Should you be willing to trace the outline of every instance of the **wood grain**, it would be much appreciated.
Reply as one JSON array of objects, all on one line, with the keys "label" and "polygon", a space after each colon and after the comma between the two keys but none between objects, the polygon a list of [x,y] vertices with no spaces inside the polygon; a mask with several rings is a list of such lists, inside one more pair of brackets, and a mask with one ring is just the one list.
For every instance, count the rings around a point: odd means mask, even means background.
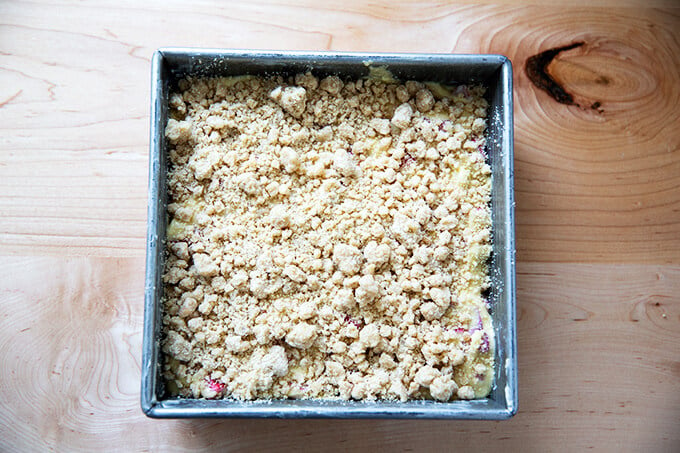
[{"label": "wood grain", "polygon": [[[550,1],[487,0],[475,5],[458,2],[313,1],[309,0],[159,2],[0,1],[0,253],[6,266],[0,277],[0,451],[75,450],[169,451],[212,450],[433,450],[579,451],[589,449],[619,451],[680,451],[680,240],[680,10],[675,0],[606,0]],[[139,404],[147,171],[149,61],[155,47],[178,46],[425,52],[500,53],[510,56],[514,64],[520,386],[520,413],[506,422],[314,421],[161,421],[144,419]],[[583,46],[558,54],[547,70],[582,107],[560,104],[530,82],[523,67],[533,54],[582,40]]]},{"label": "wood grain", "polygon": [[0,309],[4,326],[0,334],[0,363],[4,364],[0,380],[0,450],[91,449],[107,446],[124,451],[139,450],[183,451],[203,447],[213,450],[257,448],[291,450],[302,445],[309,449],[392,451],[414,449],[446,450],[452,444],[465,451],[498,445],[515,452],[530,444],[534,451],[550,451],[567,440],[571,451],[581,451],[587,448],[638,451],[670,451],[680,443],[680,350],[676,347],[680,341],[680,266],[636,265],[520,264],[518,276],[518,318],[520,361],[520,412],[508,422],[310,421],[162,421],[145,419],[139,408],[140,361],[142,314],[143,260],[139,258],[74,258],[6,257],[7,272],[0,276]]}]

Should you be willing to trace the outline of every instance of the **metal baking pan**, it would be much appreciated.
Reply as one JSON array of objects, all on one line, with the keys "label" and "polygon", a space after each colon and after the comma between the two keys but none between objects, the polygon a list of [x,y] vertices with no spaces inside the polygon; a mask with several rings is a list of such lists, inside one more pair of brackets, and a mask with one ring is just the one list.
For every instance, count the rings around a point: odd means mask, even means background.
[{"label": "metal baking pan", "polygon": [[[155,52],[152,62],[148,224],[145,293],[145,310],[142,367],[141,404],[144,414],[154,418],[216,418],[239,417],[266,418],[399,418],[476,419],[496,420],[511,418],[517,412],[517,362],[515,304],[515,250],[513,172],[513,112],[512,67],[509,58],[497,55],[398,54],[200,49],[180,48],[164,48]],[[164,132],[167,116],[168,95],[179,79],[189,76],[212,76],[290,74],[311,70],[319,77],[332,74],[350,78],[359,78],[368,75],[370,66],[384,67],[399,79],[441,82],[447,84],[480,83],[486,86],[490,112],[487,140],[487,152],[492,170],[492,219],[493,237],[491,302],[493,323],[497,340],[494,386],[488,398],[466,401],[438,402],[434,401],[370,402],[322,400],[279,400],[246,402],[231,400],[180,399],[166,396],[161,371],[161,315],[162,279],[166,223],[166,191],[167,153]]]}]

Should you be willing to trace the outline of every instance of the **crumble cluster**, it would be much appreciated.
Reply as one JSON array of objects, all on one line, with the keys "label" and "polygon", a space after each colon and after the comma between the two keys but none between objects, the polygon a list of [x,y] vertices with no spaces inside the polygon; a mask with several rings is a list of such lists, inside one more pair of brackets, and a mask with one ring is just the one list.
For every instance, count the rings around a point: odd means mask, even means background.
[{"label": "crumble cluster", "polygon": [[320,79],[309,73],[288,77],[239,77],[183,80],[170,100],[170,115],[165,132],[169,145],[167,262],[164,271],[164,374],[170,394],[186,397],[253,399],[300,398],[386,400],[475,398],[487,396],[493,381],[494,335],[483,292],[489,287],[488,260],[490,253],[490,169],[483,155],[487,108],[482,87],[450,87],[409,81],[403,84],[371,79],[346,81],[334,76]]}]

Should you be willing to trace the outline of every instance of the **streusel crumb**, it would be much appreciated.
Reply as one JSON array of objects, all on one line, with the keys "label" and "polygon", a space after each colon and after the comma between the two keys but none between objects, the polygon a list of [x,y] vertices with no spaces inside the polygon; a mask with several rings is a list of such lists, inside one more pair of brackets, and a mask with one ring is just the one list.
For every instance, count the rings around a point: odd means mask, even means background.
[{"label": "streusel crumb", "polygon": [[490,169],[484,155],[487,106],[481,87],[453,87],[410,81],[403,84],[371,79],[344,81],[338,77],[318,78],[310,73],[290,77],[239,77],[183,80],[169,101],[170,115],[165,132],[169,146],[167,256],[164,274],[164,373],[169,394],[187,397],[252,399],[301,398],[387,400],[476,398],[487,396],[492,384],[495,341],[484,293],[489,286],[488,261],[491,252]]}]

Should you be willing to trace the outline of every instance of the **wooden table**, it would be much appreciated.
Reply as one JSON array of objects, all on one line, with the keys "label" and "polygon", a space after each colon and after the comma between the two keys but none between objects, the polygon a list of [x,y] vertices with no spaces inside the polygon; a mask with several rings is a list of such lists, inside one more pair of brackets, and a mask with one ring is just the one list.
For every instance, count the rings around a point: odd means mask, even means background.
[{"label": "wooden table", "polygon": [[[680,451],[680,10],[675,0],[624,0],[615,8],[612,0],[535,1],[529,7],[510,0],[489,4],[363,2],[358,0],[306,1],[241,1],[219,6],[207,1],[187,2],[159,1],[143,4],[125,0],[79,3],[57,0],[0,2],[0,251],[5,269],[0,276],[0,450],[188,450],[192,449],[451,450],[581,451],[585,450]],[[520,410],[512,420],[501,422],[385,421],[162,421],[145,419],[139,406],[145,244],[150,56],[156,47],[171,45],[214,47],[497,53],[509,55],[515,68],[516,169]],[[546,71],[579,106],[559,103],[529,80],[524,65],[535,54],[577,42],[584,45],[557,54]]]}]

